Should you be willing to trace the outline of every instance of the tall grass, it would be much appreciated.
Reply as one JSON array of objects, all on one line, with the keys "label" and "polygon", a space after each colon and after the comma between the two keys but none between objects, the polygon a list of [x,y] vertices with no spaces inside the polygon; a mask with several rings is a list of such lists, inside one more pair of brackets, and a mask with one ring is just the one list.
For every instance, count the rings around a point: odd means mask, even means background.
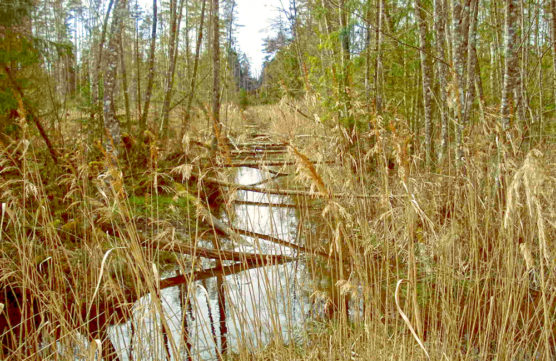
[{"label": "tall grass", "polygon": [[[192,333],[202,334],[210,354],[242,360],[252,359],[469,360],[550,360],[556,358],[556,262],[553,255],[556,226],[556,168],[553,144],[540,143],[502,158],[491,140],[497,135],[486,129],[469,140],[464,163],[459,167],[446,160],[432,170],[425,167],[417,137],[406,127],[404,119],[372,117],[357,136],[358,142],[342,128],[331,126],[311,115],[320,113],[315,101],[295,102],[296,109],[285,104],[249,108],[247,112],[231,109],[227,130],[235,144],[248,141],[247,126],[269,135],[267,141],[289,144],[289,153],[267,156],[271,159],[283,158],[294,164],[272,169],[293,175],[267,183],[267,187],[307,190],[307,194],[296,197],[297,242],[321,255],[303,255],[304,267],[294,268],[307,283],[303,296],[317,309],[298,335],[285,342],[279,321],[278,300],[264,299],[271,325],[261,325],[262,315],[248,314],[236,303],[227,308],[238,330],[249,330],[252,323],[274,335],[270,338],[240,334],[237,348],[223,355],[217,346],[219,316],[211,312],[213,327],[201,332],[194,327],[210,299],[211,283],[189,282],[175,296],[181,298],[181,308],[168,318],[168,294],[161,290],[163,275],[171,271],[194,279],[216,263],[167,251],[173,247],[220,247],[223,252],[242,245],[211,242],[223,236],[195,204],[222,205],[212,213],[225,212],[230,220],[236,216],[230,199],[237,196],[235,190],[215,192],[204,179],[207,175],[232,182],[234,173],[211,161],[209,149],[192,141],[192,134],[163,146],[154,139],[129,149],[119,168],[110,167],[100,152],[78,141],[67,149],[62,171],[45,168],[46,153],[25,137],[1,150],[0,192],[2,201],[0,273],[3,309],[0,314],[1,359],[18,360],[111,358],[116,346],[108,340],[109,326],[133,321],[133,329],[123,349],[135,359],[195,358]],[[282,287],[265,267],[251,280],[269,287]],[[257,303],[257,288],[242,295]],[[222,288],[230,299],[232,281],[228,278]],[[294,300],[293,288],[286,287],[281,293]]]}]

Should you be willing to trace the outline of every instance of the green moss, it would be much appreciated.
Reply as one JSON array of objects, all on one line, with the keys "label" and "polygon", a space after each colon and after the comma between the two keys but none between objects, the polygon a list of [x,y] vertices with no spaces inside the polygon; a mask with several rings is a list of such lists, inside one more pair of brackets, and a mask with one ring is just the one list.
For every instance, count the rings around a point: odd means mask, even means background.
[{"label": "green moss", "polygon": [[194,201],[194,197],[186,192],[179,192],[175,196],[163,195],[154,196],[150,195],[138,196],[132,196],[128,199],[131,210],[134,215],[140,215],[149,216],[155,214],[162,217],[183,216],[191,215],[195,214]]}]

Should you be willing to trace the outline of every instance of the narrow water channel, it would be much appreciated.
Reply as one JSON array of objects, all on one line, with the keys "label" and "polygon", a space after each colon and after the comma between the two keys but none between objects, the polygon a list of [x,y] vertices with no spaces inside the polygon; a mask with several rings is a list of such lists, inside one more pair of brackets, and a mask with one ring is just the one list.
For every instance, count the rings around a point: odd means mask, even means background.
[{"label": "narrow water channel", "polygon": [[[241,350],[253,350],[274,341],[287,343],[300,341],[309,305],[302,276],[304,264],[300,261],[253,269],[225,277],[225,286],[229,351],[237,353]],[[182,334],[182,321],[183,311],[180,305],[180,290],[175,287],[161,291],[164,314],[179,355],[170,347],[166,347],[161,331],[161,323],[152,308],[149,296],[144,297],[134,305],[134,317],[125,324],[111,327],[110,335],[122,360],[165,360],[169,351],[171,360],[187,360],[187,353]],[[291,200],[286,197],[248,191],[237,191],[237,198],[243,201],[267,203],[271,206],[235,204],[233,226],[251,231],[269,235],[291,242],[295,242],[297,223],[295,209],[271,205],[291,204]],[[193,360],[216,360],[219,347],[219,318],[216,279],[212,278],[202,282],[195,282],[190,291],[190,308],[186,310],[192,356]],[[245,242],[234,249],[238,251],[266,254],[280,254],[296,256],[296,250],[267,241],[244,237]],[[251,168],[239,168],[235,181],[245,186],[262,182],[265,176],[260,170]]]}]

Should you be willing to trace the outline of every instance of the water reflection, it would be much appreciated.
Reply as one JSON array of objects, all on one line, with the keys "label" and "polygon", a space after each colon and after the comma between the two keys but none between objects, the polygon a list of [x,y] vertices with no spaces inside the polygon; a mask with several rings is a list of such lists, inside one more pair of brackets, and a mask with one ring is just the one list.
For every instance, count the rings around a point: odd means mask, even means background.
[{"label": "water reflection", "polygon": [[[299,341],[309,305],[305,295],[302,277],[304,265],[300,262],[291,263],[254,269],[225,277],[225,284],[229,351],[236,352],[261,347],[274,339],[279,342]],[[166,359],[169,353],[172,360],[187,360],[187,351],[182,335],[182,319],[184,311],[180,305],[180,289],[174,287],[162,291],[160,296],[166,321],[171,333],[168,338],[173,340],[173,347],[167,347],[163,337],[161,322],[151,306],[150,296],[146,296],[136,303],[133,319],[126,324],[111,327],[110,334],[122,360],[155,360]],[[219,335],[219,315],[215,277],[189,286],[190,306],[186,312],[192,358],[196,360],[212,360],[217,358]],[[234,226],[255,232],[270,235],[294,243],[297,221],[294,208],[237,204],[235,208]],[[295,256],[297,251],[268,241],[244,237],[245,242],[234,249],[238,251]],[[238,191],[238,200],[275,204],[290,203],[289,198],[250,191]],[[260,170],[251,168],[240,168],[235,181],[243,185],[259,183],[265,176]]]}]

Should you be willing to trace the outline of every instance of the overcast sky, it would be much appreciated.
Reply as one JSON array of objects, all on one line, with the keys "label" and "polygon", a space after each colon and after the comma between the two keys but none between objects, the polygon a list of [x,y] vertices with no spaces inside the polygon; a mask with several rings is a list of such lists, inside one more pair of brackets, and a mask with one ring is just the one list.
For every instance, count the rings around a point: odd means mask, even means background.
[{"label": "overcast sky", "polygon": [[264,58],[262,42],[263,38],[267,37],[272,18],[277,15],[277,8],[280,7],[280,0],[237,0],[237,24],[241,25],[238,29],[237,38],[240,48],[248,57],[252,67],[253,75],[258,75],[261,70]]},{"label": "overcast sky", "polygon": [[[278,15],[278,10],[281,6],[281,0],[236,0],[236,22],[238,26],[236,35],[240,50],[244,52],[250,60],[251,68],[254,76],[258,75],[261,70],[264,58],[262,40],[270,34],[269,29],[273,18]],[[145,16],[149,16],[152,12],[152,0],[139,0],[139,2],[146,12]],[[211,3],[207,2],[207,11]],[[159,11],[160,13],[160,1],[158,1]]]}]

